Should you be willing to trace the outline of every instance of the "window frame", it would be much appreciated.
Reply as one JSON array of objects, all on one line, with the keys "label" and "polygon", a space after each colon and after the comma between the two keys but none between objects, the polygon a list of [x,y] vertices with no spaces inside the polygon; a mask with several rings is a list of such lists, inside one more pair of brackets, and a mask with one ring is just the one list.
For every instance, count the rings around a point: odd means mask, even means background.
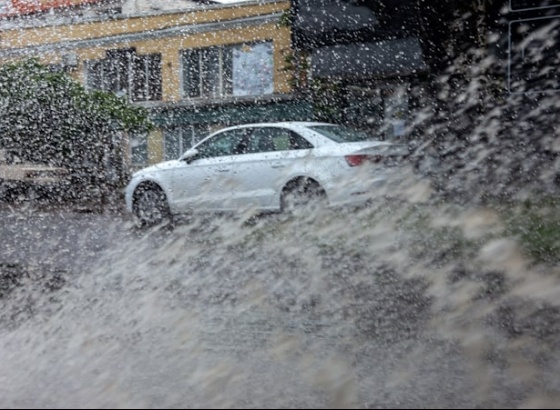
[{"label": "window frame", "polygon": [[[233,96],[233,86],[227,87],[224,84],[233,82],[224,78],[225,69],[224,64],[224,55],[226,50],[232,50],[236,46],[225,45],[218,46],[188,49],[180,51],[181,73],[181,97],[185,100],[197,100],[223,98]],[[218,51],[218,93],[207,93],[205,81],[209,77],[207,67],[204,67],[205,61],[205,54],[214,50]],[[198,83],[196,95],[191,95],[191,91],[195,89],[191,84],[187,84],[187,76],[191,71],[188,67],[187,63],[189,54],[193,54],[197,57],[196,65],[198,66],[196,74]]]},{"label": "window frame", "polygon": [[[143,54],[137,54],[135,49],[117,49],[115,50],[107,50],[105,58],[85,61],[84,67],[85,73],[85,84],[88,89],[109,92],[125,97],[132,102],[163,101],[163,58],[161,53]],[[138,78],[143,76],[142,86],[138,87]],[[140,66],[144,67],[141,73],[136,68]],[[124,85],[124,88],[117,86]],[[140,95],[139,90],[143,90]]]},{"label": "window frame", "polygon": [[[150,157],[149,150],[149,142],[148,144],[149,134],[147,133],[135,133],[130,136],[129,148],[129,152],[130,164],[134,167],[143,167],[148,165]],[[141,155],[142,159],[140,162],[136,161],[136,158],[140,156],[134,152],[138,149],[141,149],[142,151]],[[135,141],[139,141],[137,145],[135,145]]]},{"label": "window frame", "polygon": [[[275,69],[275,61],[274,50],[275,44],[273,39],[259,40],[261,41],[245,42],[219,45],[207,47],[198,47],[180,50],[179,53],[181,76],[180,74],[181,88],[181,97],[183,100],[192,101],[240,97],[255,97],[273,94],[276,87],[274,71]],[[273,88],[272,93],[258,94],[252,94],[241,96],[236,96],[234,81],[235,72],[234,67],[234,53],[237,48],[250,47],[254,47],[263,44],[271,45],[272,53],[272,67],[271,80]],[[218,50],[219,71],[218,75],[219,89],[219,93],[205,93],[204,84],[204,80],[209,77],[207,67],[204,67],[204,53],[210,50]],[[196,74],[198,85],[196,95],[190,91],[195,88],[190,85],[188,76],[192,75],[188,64],[192,63],[189,56],[194,54],[197,58],[197,70]],[[229,57],[231,68],[228,70],[225,63]],[[229,74],[229,79],[226,75],[227,71]]]}]

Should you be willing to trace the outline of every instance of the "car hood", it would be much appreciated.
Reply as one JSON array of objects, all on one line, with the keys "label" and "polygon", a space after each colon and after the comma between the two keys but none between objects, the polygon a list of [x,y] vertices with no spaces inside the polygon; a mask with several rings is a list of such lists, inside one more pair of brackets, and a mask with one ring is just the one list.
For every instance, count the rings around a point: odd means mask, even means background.
[{"label": "car hood", "polygon": [[169,170],[176,168],[178,164],[181,161],[175,160],[171,161],[165,162],[159,164],[148,167],[138,171],[134,174],[134,177],[138,177],[144,175],[157,173]]}]

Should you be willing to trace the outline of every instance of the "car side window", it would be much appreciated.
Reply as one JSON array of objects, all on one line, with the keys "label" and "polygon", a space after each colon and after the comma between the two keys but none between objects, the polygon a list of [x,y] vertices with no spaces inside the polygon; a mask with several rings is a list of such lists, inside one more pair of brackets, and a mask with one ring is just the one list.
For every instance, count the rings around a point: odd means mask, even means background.
[{"label": "car side window", "polygon": [[239,155],[245,153],[247,149],[246,141],[247,131],[246,129],[237,129],[224,132],[215,136],[201,145],[197,147],[198,153],[195,160],[228,156]]},{"label": "car side window", "polygon": [[314,147],[312,144],[303,137],[298,134],[294,132],[291,132],[290,139],[290,149],[293,150],[304,150],[313,149]]},{"label": "car side window", "polygon": [[314,147],[309,142],[299,135],[287,129],[279,128],[268,127],[264,128],[260,128],[255,130],[249,138],[247,152],[250,153],[260,153],[308,149],[312,149]]}]

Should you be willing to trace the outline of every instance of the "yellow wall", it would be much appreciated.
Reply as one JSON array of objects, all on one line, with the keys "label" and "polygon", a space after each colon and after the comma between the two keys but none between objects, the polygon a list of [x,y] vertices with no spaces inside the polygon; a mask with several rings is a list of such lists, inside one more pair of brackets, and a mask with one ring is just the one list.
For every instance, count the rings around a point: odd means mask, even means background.
[{"label": "yellow wall", "polygon": [[238,6],[205,10],[198,10],[179,13],[126,18],[69,25],[59,25],[39,28],[4,30],[0,38],[0,49],[10,49],[57,43],[64,41],[87,40],[127,34],[141,33],[192,24],[198,24],[222,21],[227,21],[251,17],[280,13],[288,9],[290,4],[287,0],[274,3],[267,3],[259,5]]},{"label": "yellow wall", "polygon": [[180,37],[173,37],[136,42],[117,43],[97,48],[76,50],[79,62],[78,75],[84,75],[84,61],[104,58],[106,50],[118,48],[135,47],[138,54],[162,53],[163,101],[177,101],[181,100],[180,83],[180,54],[181,50],[194,48],[243,43],[265,40],[274,41],[275,57],[275,93],[287,93],[291,91],[289,80],[289,75],[284,69],[284,62],[283,51],[290,48],[291,44],[290,30],[286,28],[278,28],[276,24],[270,24],[257,27],[243,28],[200,34],[196,34]]},{"label": "yellow wall", "polygon": [[151,164],[155,164],[163,161],[164,157],[164,146],[163,142],[164,138],[162,130],[155,130],[149,134],[148,139],[148,162]]},{"label": "yellow wall", "polygon": [[[259,26],[222,30],[211,32],[183,35],[138,41],[116,41],[112,44],[104,44],[98,47],[76,48],[71,52],[76,54],[78,59],[78,68],[71,74],[78,80],[84,81],[84,61],[103,59],[107,50],[122,48],[136,48],[138,54],[162,53],[162,67],[163,101],[176,102],[181,99],[180,81],[180,51],[186,49],[262,41],[273,41],[275,53],[275,93],[291,93],[290,74],[285,71],[284,51],[291,48],[291,28],[280,27],[276,24],[264,24]],[[281,12],[289,8],[289,2],[286,1],[255,6],[237,7],[147,17],[67,26],[23,29],[3,32],[1,36],[0,49],[25,47],[55,43],[70,40],[80,40],[103,37],[111,35],[136,33],[147,30],[167,28],[189,23],[218,21]],[[62,53],[49,52],[34,56],[47,65],[61,62],[61,54],[67,54],[71,51],[66,50]]]}]

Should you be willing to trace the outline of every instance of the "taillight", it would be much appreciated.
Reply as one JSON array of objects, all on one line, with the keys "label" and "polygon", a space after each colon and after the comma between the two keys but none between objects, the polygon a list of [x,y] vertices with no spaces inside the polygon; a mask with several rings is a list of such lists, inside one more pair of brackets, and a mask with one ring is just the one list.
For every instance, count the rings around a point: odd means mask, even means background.
[{"label": "taillight", "polygon": [[346,160],[350,167],[356,167],[361,165],[367,160],[367,156],[363,155],[348,155],[350,156],[346,156]]},{"label": "taillight", "polygon": [[378,163],[382,161],[383,157],[381,156],[356,155],[349,155],[345,157],[345,158],[347,162],[350,167],[355,167],[360,166],[367,162],[368,163]]}]

